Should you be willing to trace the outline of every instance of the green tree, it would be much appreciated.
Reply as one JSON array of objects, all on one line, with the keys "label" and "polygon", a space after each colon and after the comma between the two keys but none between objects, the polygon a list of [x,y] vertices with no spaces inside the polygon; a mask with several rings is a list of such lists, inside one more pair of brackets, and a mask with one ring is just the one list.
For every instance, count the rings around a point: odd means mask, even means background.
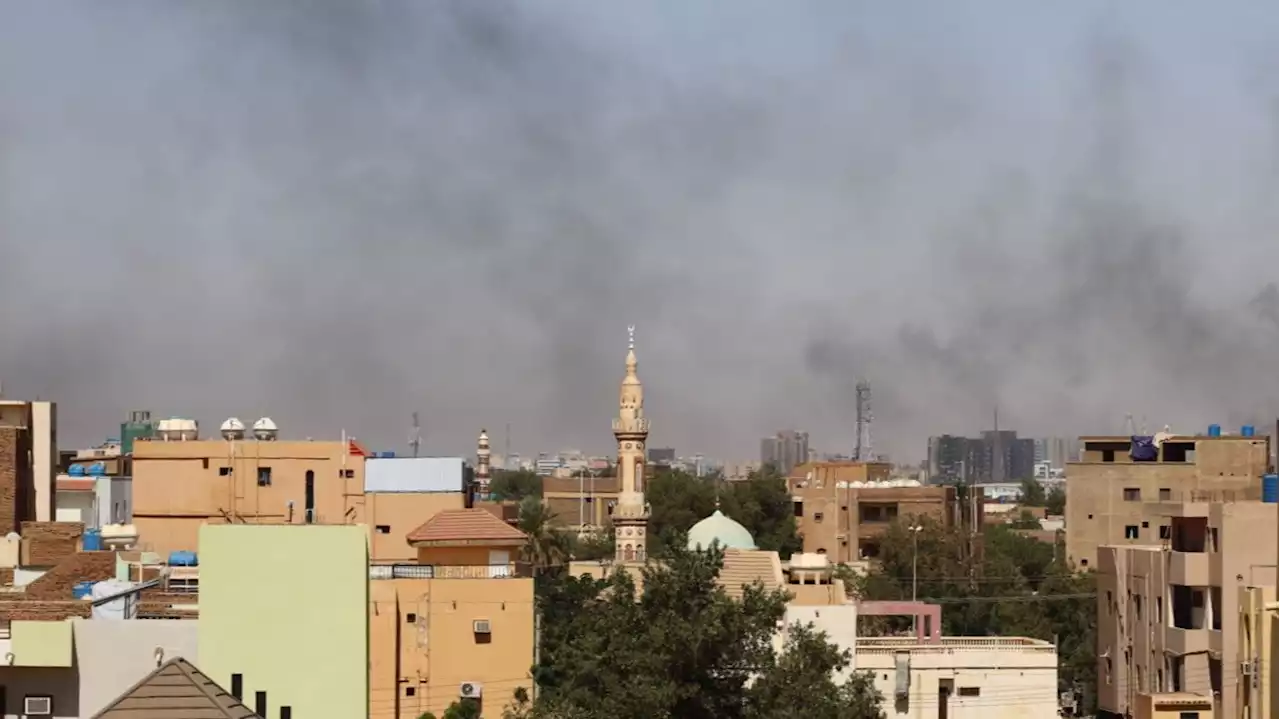
[{"label": "green tree", "polygon": [[1066,498],[1066,493],[1063,485],[1056,485],[1047,493],[1045,506],[1048,514],[1057,516],[1061,516],[1065,515]]},{"label": "green tree", "polygon": [[1030,510],[1022,509],[1017,519],[1016,519],[1009,524],[1009,527],[1015,529],[1029,530],[1040,529],[1040,522]]},{"label": "green tree", "polygon": [[542,478],[529,470],[494,470],[490,485],[490,493],[493,500],[500,501],[521,501],[528,497],[542,497]]},{"label": "green tree", "polygon": [[603,531],[574,537],[572,552],[573,559],[584,561],[590,561],[613,558],[615,554],[616,534],[611,525]]},{"label": "green tree", "polygon": [[562,566],[569,561],[573,545],[572,537],[554,528],[554,514],[536,497],[531,496],[524,499],[519,506],[518,528],[527,535],[526,545],[521,549],[521,559],[531,565],[536,572],[542,573],[549,568]]},{"label": "green tree", "polygon": [[649,526],[649,552],[654,554],[673,541],[684,541],[683,536],[694,524],[714,512],[719,499],[721,512],[742,524],[752,535],[758,547],[779,552],[784,559],[802,547],[791,499],[785,478],[768,468],[754,473],[746,481],[728,482],[719,477],[699,478],[681,470],[663,469],[656,472],[646,488],[646,497],[651,507]]},{"label": "green tree", "polygon": [[[850,578],[856,595],[873,600],[899,600],[911,597],[913,553],[916,557],[915,583],[918,599],[943,604],[942,633],[957,636],[1024,636],[1057,642],[1062,669],[1059,674],[1061,690],[1079,690],[1090,703],[1096,687],[1096,621],[1093,576],[1074,572],[1060,547],[1026,536],[1005,525],[989,525],[972,538],[965,528],[948,527],[926,520],[914,543],[904,522],[892,524],[883,537],[879,565],[864,577]],[[908,622],[890,619],[859,626],[861,630],[888,633],[904,631]]]},{"label": "green tree", "polygon": [[741,600],[728,597],[715,581],[724,561],[721,551],[691,552],[678,539],[669,543],[659,561],[643,570],[643,593],[627,572],[617,572],[607,581],[562,576],[546,586],[539,598],[543,624],[541,663],[533,670],[540,689],[533,715],[595,719],[779,719],[804,714],[820,718],[881,719],[877,695],[866,677],[859,675],[843,686],[833,683],[832,672],[846,666],[849,658],[811,629],[792,628],[784,652],[777,654],[772,643],[787,602],[786,593],[748,586]]},{"label": "green tree", "polygon": [[479,703],[473,699],[461,699],[452,703],[445,711],[442,719],[481,719],[481,712]]},{"label": "green tree", "polygon": [[751,473],[746,481],[726,483],[728,501],[725,505],[725,513],[750,530],[759,549],[775,551],[784,559],[801,550],[803,545],[794,513],[792,497],[785,478],[769,465],[762,469]]},{"label": "green tree", "polygon": [[1037,507],[1045,506],[1046,499],[1046,495],[1044,487],[1040,482],[1034,479],[1024,479],[1021,483],[1020,500],[1021,504],[1028,506]]}]

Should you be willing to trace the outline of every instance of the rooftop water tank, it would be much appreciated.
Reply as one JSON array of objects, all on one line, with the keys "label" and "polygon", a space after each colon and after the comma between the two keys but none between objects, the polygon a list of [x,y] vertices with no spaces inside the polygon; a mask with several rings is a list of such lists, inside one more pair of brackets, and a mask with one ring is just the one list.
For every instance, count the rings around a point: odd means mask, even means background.
[{"label": "rooftop water tank", "polygon": [[1268,474],[1263,476],[1262,483],[1262,502],[1269,503],[1275,504],[1280,503],[1280,477],[1275,474]]},{"label": "rooftop water tank", "polygon": [[244,438],[245,434],[245,426],[242,421],[235,417],[230,417],[223,422],[220,427],[220,432],[223,438],[227,440],[239,440]]},{"label": "rooftop water tank", "polygon": [[85,466],[76,464],[78,465],[72,465],[68,470],[68,475],[74,477],[82,477],[86,475]]},{"label": "rooftop water tank", "polygon": [[97,529],[88,529],[84,531],[82,539],[82,545],[83,551],[101,551],[103,547],[101,532]]},{"label": "rooftop water tank", "polygon": [[172,566],[183,566],[185,567],[198,566],[198,557],[196,552],[183,550],[171,552],[167,563]]},{"label": "rooftop water tank", "polygon": [[72,589],[72,593],[73,599],[80,600],[91,598],[92,593],[92,589],[95,583],[91,581],[83,581],[75,584]]},{"label": "rooftop water tank", "polygon": [[101,541],[103,546],[108,549],[126,549],[133,546],[139,537],[136,527],[131,524],[106,524],[101,531]]},{"label": "rooftop water tank", "polygon": [[96,477],[106,475],[106,465],[102,462],[95,462],[87,468],[86,473],[89,476]]},{"label": "rooftop water tank", "polygon": [[1245,425],[1241,427],[1240,435],[1243,437],[1251,437],[1255,436],[1255,427],[1252,425]]},{"label": "rooftop water tank", "polygon": [[260,441],[275,441],[278,437],[278,428],[275,422],[269,417],[263,417],[254,422],[252,429],[254,437]]},{"label": "rooftop water tank", "polygon": [[192,419],[174,417],[159,421],[157,436],[163,441],[190,441],[198,439],[198,423]]},{"label": "rooftop water tank", "polygon": [[1211,424],[1208,428],[1208,437],[1221,437],[1221,426],[1217,424]]}]

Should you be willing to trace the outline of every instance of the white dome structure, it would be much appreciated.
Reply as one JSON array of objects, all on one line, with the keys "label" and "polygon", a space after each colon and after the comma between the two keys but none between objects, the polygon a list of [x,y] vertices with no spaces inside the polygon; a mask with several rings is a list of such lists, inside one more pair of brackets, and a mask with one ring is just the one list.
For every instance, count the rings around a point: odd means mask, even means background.
[{"label": "white dome structure", "polygon": [[698,522],[688,532],[688,549],[693,550],[708,550],[713,544],[717,544],[723,549],[755,550],[757,547],[749,531],[739,523],[725,515],[718,508],[712,515]]}]

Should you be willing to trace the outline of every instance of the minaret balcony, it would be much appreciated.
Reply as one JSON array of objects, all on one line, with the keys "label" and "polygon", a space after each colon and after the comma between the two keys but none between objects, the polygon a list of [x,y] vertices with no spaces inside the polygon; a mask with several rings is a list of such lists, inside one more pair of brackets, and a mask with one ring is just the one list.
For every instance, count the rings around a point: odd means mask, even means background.
[{"label": "minaret balcony", "polygon": [[626,419],[616,418],[612,422],[612,428],[615,433],[649,433],[649,420],[645,418],[630,418]]}]

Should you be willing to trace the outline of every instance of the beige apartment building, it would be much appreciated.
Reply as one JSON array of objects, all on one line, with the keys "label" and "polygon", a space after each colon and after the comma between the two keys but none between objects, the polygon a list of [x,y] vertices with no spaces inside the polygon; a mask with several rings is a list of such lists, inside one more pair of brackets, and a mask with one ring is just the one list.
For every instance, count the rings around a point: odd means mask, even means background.
[{"label": "beige apartment building", "polygon": [[1260,502],[1192,503],[1148,503],[1138,522],[1167,528],[1157,546],[1125,545],[1099,547],[1097,568],[1098,644],[1098,708],[1113,715],[1135,714],[1150,701],[1142,697],[1189,693],[1213,701],[1217,719],[1236,718],[1242,660],[1238,604],[1241,587],[1276,586],[1278,505]]},{"label": "beige apartment building", "polygon": [[1131,442],[1129,437],[1082,436],[1080,461],[1066,464],[1066,551],[1079,568],[1090,568],[1097,562],[1097,548],[1103,545],[1160,546],[1162,529],[1144,516],[1144,503],[1256,500],[1261,498],[1259,479],[1269,467],[1270,441],[1269,437],[1219,436],[1170,436],[1161,443],[1156,461],[1136,462],[1130,458]]},{"label": "beige apartment building", "polygon": [[877,557],[881,537],[895,519],[910,517],[930,517],[949,525],[969,521],[968,514],[976,511],[978,523],[982,521],[982,503],[972,507],[962,507],[954,486],[923,486],[911,480],[890,480],[892,464],[863,462],[820,462],[802,464],[794,469],[788,478],[798,528],[803,538],[803,552],[827,555],[834,562],[847,564]]},{"label": "beige apartment building", "polygon": [[0,399],[0,535],[16,531],[21,521],[53,521],[56,491],[54,482],[58,464],[56,403],[42,401],[30,402]]},{"label": "beige apartment building", "polygon": [[1239,641],[1242,679],[1237,682],[1237,719],[1254,719],[1258,717],[1280,717],[1280,644],[1280,605],[1277,601],[1277,587],[1242,587],[1239,596]]}]

